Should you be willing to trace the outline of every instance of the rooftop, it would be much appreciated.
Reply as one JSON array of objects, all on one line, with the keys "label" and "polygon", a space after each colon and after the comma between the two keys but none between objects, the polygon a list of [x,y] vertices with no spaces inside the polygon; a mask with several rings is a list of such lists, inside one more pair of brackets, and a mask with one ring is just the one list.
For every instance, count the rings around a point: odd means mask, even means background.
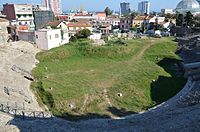
[{"label": "rooftop", "polygon": [[92,26],[88,23],[80,22],[70,22],[67,24],[65,24],[69,27],[90,27]]},{"label": "rooftop", "polygon": [[63,21],[51,21],[53,22],[48,22],[48,24],[47,25],[49,26],[56,27]]}]

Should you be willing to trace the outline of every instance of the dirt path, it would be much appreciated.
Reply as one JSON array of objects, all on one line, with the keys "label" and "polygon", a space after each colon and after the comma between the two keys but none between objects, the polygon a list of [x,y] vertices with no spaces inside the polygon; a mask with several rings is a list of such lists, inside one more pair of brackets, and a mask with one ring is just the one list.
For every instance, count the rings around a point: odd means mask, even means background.
[{"label": "dirt path", "polygon": [[141,50],[137,52],[137,54],[133,56],[131,60],[128,62],[134,62],[140,60],[143,56],[146,50],[147,50],[152,46],[158,43],[152,43],[156,40],[150,40],[150,43],[144,45],[142,49]]}]

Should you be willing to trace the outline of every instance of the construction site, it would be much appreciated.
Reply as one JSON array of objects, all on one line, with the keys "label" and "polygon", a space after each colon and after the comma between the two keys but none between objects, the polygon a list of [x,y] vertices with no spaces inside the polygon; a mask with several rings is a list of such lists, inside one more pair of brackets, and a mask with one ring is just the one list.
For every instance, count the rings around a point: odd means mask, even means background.
[{"label": "construction site", "polygon": [[76,122],[72,122],[52,116],[51,113],[45,111],[40,107],[34,94],[29,87],[31,83],[34,79],[31,74],[32,69],[39,63],[34,56],[41,51],[34,45],[27,42],[20,41],[12,42],[7,42],[8,36],[6,30],[7,21],[2,21],[0,24],[1,29],[0,30],[0,131],[20,131],[24,132],[29,131],[69,131],[120,131],[172,131],[199,131],[200,127],[200,119],[199,115],[200,101],[200,74],[199,70],[200,66],[199,62],[200,58],[199,55],[200,51],[199,44],[200,35],[193,35],[182,38],[177,38],[179,45],[179,49],[177,50],[183,61],[185,69],[185,76],[188,80],[184,88],[175,96],[169,100],[159,105],[142,112],[117,119],[95,119]]}]

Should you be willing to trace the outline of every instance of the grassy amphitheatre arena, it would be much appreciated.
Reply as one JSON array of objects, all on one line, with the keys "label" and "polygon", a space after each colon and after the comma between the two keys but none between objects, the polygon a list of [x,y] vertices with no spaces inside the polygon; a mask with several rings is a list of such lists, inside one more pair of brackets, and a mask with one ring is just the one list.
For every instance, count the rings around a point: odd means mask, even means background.
[{"label": "grassy amphitheatre arena", "polygon": [[176,45],[172,38],[163,38],[159,39],[153,38],[146,39],[126,40],[127,41],[115,40],[110,41],[104,46],[91,46],[89,40],[80,40],[48,51],[37,53],[37,58],[40,62],[32,72],[36,80],[32,83],[32,87],[36,94],[41,105],[44,103],[55,116],[63,117],[69,120],[86,119],[90,118],[107,117],[115,118],[142,111],[161,103],[169,99],[182,89],[186,81],[177,66],[179,58],[175,53]]}]

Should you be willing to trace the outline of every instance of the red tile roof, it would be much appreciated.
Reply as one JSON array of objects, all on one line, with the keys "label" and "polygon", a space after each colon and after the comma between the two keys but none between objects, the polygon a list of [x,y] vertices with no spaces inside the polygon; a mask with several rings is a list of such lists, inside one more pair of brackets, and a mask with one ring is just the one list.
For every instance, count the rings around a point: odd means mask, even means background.
[{"label": "red tile roof", "polygon": [[107,14],[104,12],[96,12],[96,14]]},{"label": "red tile roof", "polygon": [[46,25],[56,27],[62,22],[60,21],[55,21],[51,22],[47,22],[49,23]]},{"label": "red tile roof", "polygon": [[67,20],[68,18],[68,16],[66,15],[58,15],[57,18],[60,19]]},{"label": "red tile roof", "polygon": [[92,14],[76,14],[73,16],[92,16]]},{"label": "red tile roof", "polygon": [[67,24],[65,24],[69,27],[90,27],[92,26],[88,23],[76,22],[71,22]]}]

